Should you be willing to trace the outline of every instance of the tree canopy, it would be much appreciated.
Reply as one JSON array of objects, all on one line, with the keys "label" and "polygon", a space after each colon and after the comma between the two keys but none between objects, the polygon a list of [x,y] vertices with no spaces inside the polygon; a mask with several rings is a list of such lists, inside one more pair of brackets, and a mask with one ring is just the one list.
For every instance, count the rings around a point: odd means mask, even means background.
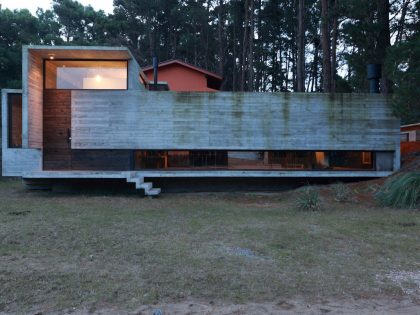
[{"label": "tree canopy", "polygon": [[38,10],[34,17],[28,10],[0,9],[0,87],[20,87],[21,73],[21,46],[27,44],[66,45],[123,45],[129,47],[142,66],[150,64],[153,56],[158,56],[159,60],[180,59],[224,76],[223,89],[233,91],[252,91],[367,92],[366,67],[367,63],[379,63],[383,65],[381,85],[383,93],[392,93],[396,111],[406,123],[420,120],[419,86],[420,66],[419,2],[414,0],[377,0],[373,1],[347,0],[290,0],[286,1],[268,0],[114,0],[114,10],[112,14],[106,14],[72,0],[53,0],[50,10]]}]

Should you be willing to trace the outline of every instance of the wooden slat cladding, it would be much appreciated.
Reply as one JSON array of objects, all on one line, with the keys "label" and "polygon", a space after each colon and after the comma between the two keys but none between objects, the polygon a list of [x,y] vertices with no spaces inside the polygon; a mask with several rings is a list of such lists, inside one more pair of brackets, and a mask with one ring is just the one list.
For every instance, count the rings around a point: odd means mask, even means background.
[{"label": "wooden slat cladding", "polygon": [[156,93],[137,91],[72,91],[72,149],[111,149],[202,150],[338,150],[395,151],[399,142],[399,120],[394,117],[389,101],[383,95],[363,94],[275,93],[184,93],[162,92]]},{"label": "wooden slat cladding", "polygon": [[8,144],[9,148],[22,148],[22,98],[21,94],[8,94],[8,115],[7,120],[9,125],[8,128],[9,133],[8,135],[9,139],[8,140]]},{"label": "wooden slat cladding", "polygon": [[44,148],[65,149],[70,149],[68,138],[71,127],[71,91],[67,90],[45,90],[44,93],[44,145],[43,143]]},{"label": "wooden slat cladding", "polygon": [[44,137],[43,142],[43,162],[45,170],[66,170],[71,169],[71,150],[68,137],[71,129],[71,92],[67,90],[45,90],[44,93],[43,115],[44,119],[43,130]]},{"label": "wooden slat cladding", "polygon": [[42,148],[43,126],[43,59],[29,52],[28,57],[28,71],[27,80],[28,88],[27,86],[28,99],[27,97],[28,105],[28,144],[29,148]]}]

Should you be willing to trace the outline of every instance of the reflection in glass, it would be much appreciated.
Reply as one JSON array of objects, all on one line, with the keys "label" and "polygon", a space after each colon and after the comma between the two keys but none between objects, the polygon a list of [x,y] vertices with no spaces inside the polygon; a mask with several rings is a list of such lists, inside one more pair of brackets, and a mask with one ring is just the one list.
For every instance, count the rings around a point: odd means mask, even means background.
[{"label": "reflection in glass", "polygon": [[73,60],[45,60],[45,89],[105,89],[112,90],[127,89],[127,61],[95,61]]}]

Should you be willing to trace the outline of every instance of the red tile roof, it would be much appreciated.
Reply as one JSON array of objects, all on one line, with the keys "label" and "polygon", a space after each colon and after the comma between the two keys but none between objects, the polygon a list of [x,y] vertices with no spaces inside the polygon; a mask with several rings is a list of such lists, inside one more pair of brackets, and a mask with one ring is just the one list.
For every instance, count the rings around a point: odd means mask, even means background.
[{"label": "red tile roof", "polygon": [[[164,67],[169,65],[178,64],[183,66],[194,70],[200,72],[204,74],[220,80],[224,79],[220,76],[212,72],[206,70],[187,63],[176,59],[173,60],[170,60],[162,62],[160,62],[158,66],[160,67]],[[153,66],[147,66],[142,68],[143,71],[148,71],[153,70]]]}]

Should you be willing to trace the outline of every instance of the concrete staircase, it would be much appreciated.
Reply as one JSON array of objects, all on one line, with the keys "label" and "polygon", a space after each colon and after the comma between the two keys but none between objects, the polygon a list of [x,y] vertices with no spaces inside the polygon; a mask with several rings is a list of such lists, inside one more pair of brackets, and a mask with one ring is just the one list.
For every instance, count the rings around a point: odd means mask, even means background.
[{"label": "concrete staircase", "polygon": [[160,188],[153,188],[153,183],[151,182],[144,182],[144,177],[137,176],[134,171],[132,174],[131,172],[127,178],[127,182],[130,183],[135,183],[136,190],[137,189],[141,189],[144,191],[144,195],[147,196],[157,196],[160,194],[161,190]]}]

